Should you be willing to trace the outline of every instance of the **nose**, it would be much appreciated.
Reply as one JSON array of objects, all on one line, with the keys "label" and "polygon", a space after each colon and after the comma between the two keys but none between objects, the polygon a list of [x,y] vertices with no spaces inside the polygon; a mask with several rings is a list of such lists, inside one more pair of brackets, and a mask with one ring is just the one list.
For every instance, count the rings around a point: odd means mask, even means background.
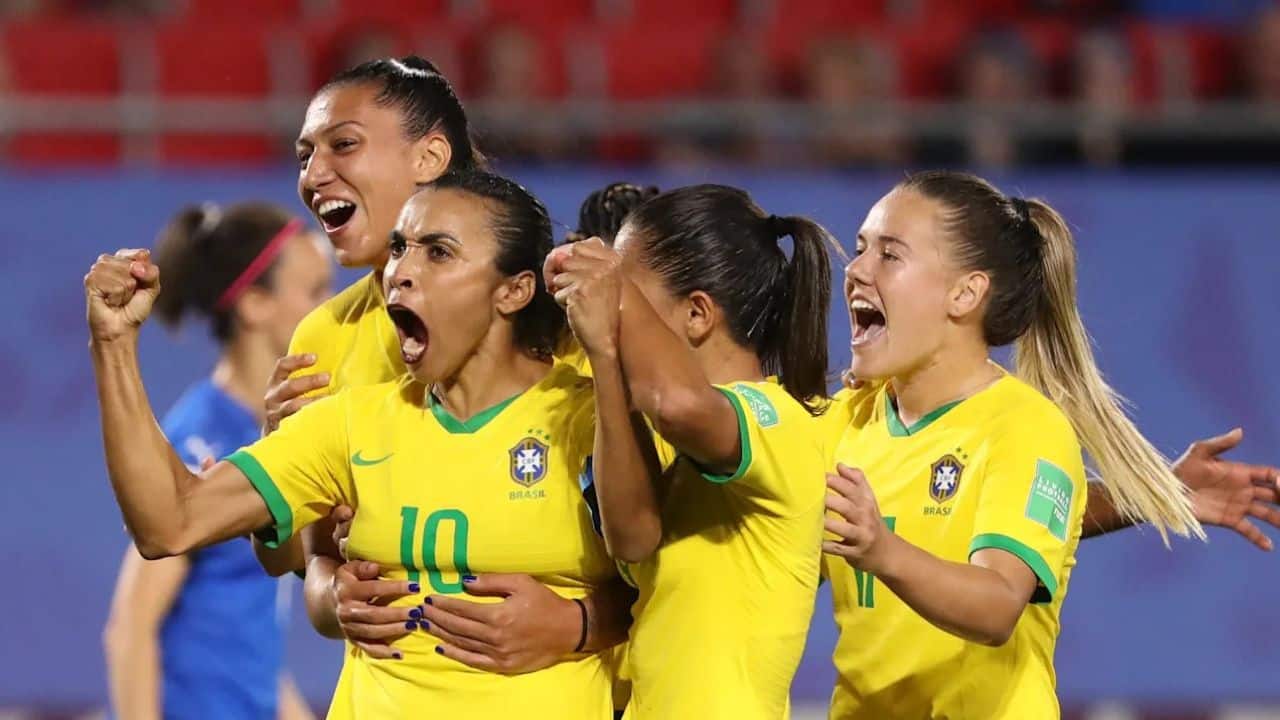
[{"label": "nose", "polygon": [[853,258],[845,268],[845,274],[846,282],[851,285],[869,285],[871,281],[871,275],[868,258],[871,253],[863,252]]},{"label": "nose", "polygon": [[332,165],[325,153],[317,148],[308,159],[300,180],[303,191],[315,192],[334,180],[335,176]]},{"label": "nose", "polygon": [[385,269],[385,281],[389,291],[405,291],[412,290],[415,286],[415,281],[412,276],[411,269],[412,264],[407,253],[403,257],[390,259]]}]

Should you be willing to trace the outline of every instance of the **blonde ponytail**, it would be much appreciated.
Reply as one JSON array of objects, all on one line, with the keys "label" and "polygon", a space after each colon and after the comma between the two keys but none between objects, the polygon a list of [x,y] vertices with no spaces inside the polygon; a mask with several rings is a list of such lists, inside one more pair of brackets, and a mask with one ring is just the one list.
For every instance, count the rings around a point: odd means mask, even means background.
[{"label": "blonde ponytail", "polygon": [[1017,339],[1015,349],[1016,375],[1052,400],[1066,414],[1122,516],[1154,525],[1167,545],[1169,532],[1204,539],[1204,532],[1194,515],[1185,486],[1172,474],[1168,460],[1141,434],[1124,410],[1125,400],[1105,382],[1096,364],[1076,300],[1076,256],[1073,237],[1061,216],[1041,200],[1025,201],[1030,219],[1043,239],[1042,259],[1044,292],[1029,329]]}]

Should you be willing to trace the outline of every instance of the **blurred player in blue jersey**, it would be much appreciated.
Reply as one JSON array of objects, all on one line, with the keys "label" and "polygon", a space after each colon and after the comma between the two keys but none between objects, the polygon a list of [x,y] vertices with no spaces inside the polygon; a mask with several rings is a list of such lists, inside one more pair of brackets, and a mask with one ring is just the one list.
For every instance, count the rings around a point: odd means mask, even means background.
[{"label": "blurred player in blue jersey", "polygon": [[[180,557],[146,562],[131,544],[122,564],[105,635],[113,715],[126,720],[177,719],[258,720],[311,718],[310,712],[283,670],[284,630],[278,599],[287,599],[287,586],[264,574],[247,539],[235,539]],[[262,399],[275,359],[284,353],[298,320],[329,296],[333,268],[325,242],[284,211],[268,204],[248,203],[221,208],[210,205],[182,210],[162,232],[155,252],[166,281],[155,307],[162,320],[175,327],[188,312],[205,317],[221,351],[212,373],[189,388],[163,419],[163,429],[185,463],[194,466],[223,456],[259,438],[263,419]]]}]

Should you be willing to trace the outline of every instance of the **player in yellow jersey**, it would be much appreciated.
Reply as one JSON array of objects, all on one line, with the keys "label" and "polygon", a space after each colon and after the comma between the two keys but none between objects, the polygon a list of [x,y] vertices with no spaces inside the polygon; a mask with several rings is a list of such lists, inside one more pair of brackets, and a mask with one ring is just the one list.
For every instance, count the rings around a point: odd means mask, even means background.
[{"label": "player in yellow jersey", "polygon": [[[1088,450],[1121,511],[1180,534],[1203,535],[1182,486],[1125,415],[1095,365],[1075,302],[1075,252],[1069,231],[1057,213],[1040,201],[1007,197],[978,177],[930,171],[909,177],[871,209],[858,236],[858,256],[847,268],[845,291],[852,319],[853,373],[867,384],[837,399],[826,422],[843,427],[835,453],[839,474],[827,477],[831,490],[823,567],[831,582],[840,634],[834,659],[839,673],[830,715],[839,720],[892,717],[1013,719],[1058,717],[1053,660],[1060,611],[1075,560],[1087,492],[1081,444]],[[1010,376],[989,359],[990,348],[1016,342],[1017,373]]]},{"label": "player in yellow jersey", "polygon": [[[127,523],[144,557],[168,556],[255,529],[273,543],[324,516],[339,502],[358,507],[349,542],[353,552],[378,562],[392,579],[412,582],[415,595],[395,602],[412,608],[420,591],[459,593],[475,572],[528,572],[563,596],[579,598],[614,574],[579,490],[579,476],[588,465],[594,435],[592,387],[568,367],[551,363],[550,350],[563,331],[563,316],[543,289],[539,268],[551,245],[550,224],[542,205],[513,183],[484,173],[446,176],[410,200],[397,227],[386,275],[388,306],[411,379],[339,391],[290,418],[275,432],[197,476],[184,467],[155,426],[139,376],[135,340],[160,284],[146,253],[126,251],[98,260],[85,281],[108,468]],[[349,650],[329,717],[400,717],[439,713],[484,717],[603,718],[611,711],[610,678],[598,654],[580,653],[535,672],[514,676],[478,672],[442,656],[433,637],[417,631],[397,643],[398,660],[380,660]],[[606,459],[611,468],[641,468],[641,463]]]},{"label": "player in yellow jersey", "polygon": [[[631,213],[618,236],[615,253],[598,240],[561,247],[547,260],[547,282],[567,308],[572,325],[588,355],[596,383],[598,432],[617,441],[635,432],[625,413],[630,402],[648,418],[658,435],[680,454],[656,484],[597,461],[594,479],[607,546],[639,589],[626,664],[634,689],[624,717],[705,720],[786,717],[790,684],[801,656],[818,580],[824,488],[818,477],[825,460],[813,420],[825,391],[827,309],[830,287],[826,232],[806,218],[768,216],[742,190],[706,184],[663,193]],[[779,243],[788,236],[795,248],[789,260]]]}]

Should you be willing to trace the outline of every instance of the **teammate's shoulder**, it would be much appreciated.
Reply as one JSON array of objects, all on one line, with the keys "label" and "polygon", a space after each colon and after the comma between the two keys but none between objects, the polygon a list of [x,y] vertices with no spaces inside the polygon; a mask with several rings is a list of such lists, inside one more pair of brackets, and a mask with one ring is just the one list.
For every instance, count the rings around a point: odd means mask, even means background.
[{"label": "teammate's shoulder", "polygon": [[1059,432],[1075,435],[1071,423],[1061,408],[1049,398],[1020,378],[1010,374],[1002,378],[992,387],[988,402],[995,430],[1024,433],[1029,432],[1040,434],[1048,432]]},{"label": "teammate's shoulder", "polygon": [[323,302],[304,317],[295,333],[295,338],[302,333],[326,330],[337,325],[347,324],[356,321],[366,313],[380,308],[382,301],[381,291],[371,274],[361,278]]},{"label": "teammate's shoulder", "polygon": [[346,386],[341,388],[331,396],[340,399],[353,409],[373,407],[384,408],[388,405],[411,404],[417,407],[425,407],[427,389],[408,374],[399,378],[373,384]]}]

